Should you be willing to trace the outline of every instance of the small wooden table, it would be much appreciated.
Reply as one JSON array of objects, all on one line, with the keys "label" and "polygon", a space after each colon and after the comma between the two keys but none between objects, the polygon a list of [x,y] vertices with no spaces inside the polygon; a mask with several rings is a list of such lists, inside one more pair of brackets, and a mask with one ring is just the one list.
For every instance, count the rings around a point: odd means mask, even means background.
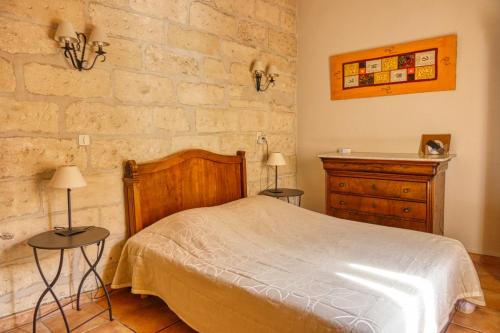
[{"label": "small wooden table", "polygon": [[[102,256],[104,250],[105,240],[110,234],[108,230],[103,228],[90,226],[85,232],[69,236],[63,236],[56,234],[56,230],[47,231],[34,236],[28,240],[28,244],[33,248],[36,264],[46,288],[40,296],[36,304],[33,320],[33,332],[36,333],[36,326],[38,311],[44,297],[50,292],[53,297],[64,320],[66,331],[70,332],[81,326],[106,311],[109,311],[109,319],[113,321],[112,314],[112,307],[108,292],[101,278],[97,272],[96,267]],[[69,324],[63,309],[56,295],[52,289],[57,282],[63,266],[64,250],[69,249],[78,248],[79,246],[85,260],[90,267],[87,272],[83,275],[79,285],[76,302],[78,312],[80,309],[80,297],[84,281],[93,272],[104,290],[108,305],[108,308],[104,310],[82,323],[70,329]],[[42,270],[38,256],[37,249],[52,250],[56,250],[60,251],[60,258],[57,272],[50,284]],[[94,244],[98,246],[97,257],[94,263],[90,261],[85,251],[85,247]]]},{"label": "small wooden table", "polygon": [[301,197],[304,193],[305,192],[299,189],[283,188],[279,188],[277,189],[281,192],[276,192],[275,193],[273,189],[268,189],[260,192],[259,194],[277,198],[281,198],[285,197],[287,198],[287,202],[290,203],[290,197],[298,197],[298,206],[302,205],[301,204]]}]

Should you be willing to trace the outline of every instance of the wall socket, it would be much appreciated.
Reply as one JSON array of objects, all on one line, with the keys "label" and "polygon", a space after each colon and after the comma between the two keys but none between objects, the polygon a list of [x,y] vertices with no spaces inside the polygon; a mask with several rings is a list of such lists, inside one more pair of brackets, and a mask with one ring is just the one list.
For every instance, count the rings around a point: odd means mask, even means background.
[{"label": "wall socket", "polygon": [[81,146],[89,146],[90,144],[90,135],[78,135],[78,145]]},{"label": "wall socket", "polygon": [[14,234],[9,232],[1,232],[0,235],[0,239],[5,240],[10,240],[14,238]]},{"label": "wall socket", "polygon": [[263,144],[267,143],[267,137],[266,135],[262,133],[258,133],[257,138],[257,144]]}]

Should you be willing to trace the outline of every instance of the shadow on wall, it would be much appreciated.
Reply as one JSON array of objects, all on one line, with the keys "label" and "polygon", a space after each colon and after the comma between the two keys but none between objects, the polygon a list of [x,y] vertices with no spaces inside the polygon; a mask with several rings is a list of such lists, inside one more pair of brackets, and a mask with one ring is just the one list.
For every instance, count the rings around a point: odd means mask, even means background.
[{"label": "shadow on wall", "polygon": [[485,22],[484,29],[486,33],[486,41],[489,48],[488,76],[488,110],[486,130],[487,145],[486,150],[487,154],[486,159],[486,179],[483,229],[482,242],[483,253],[498,256],[500,256],[500,78],[496,71],[492,71],[491,68],[496,66],[500,58],[500,25],[498,24],[499,16],[498,10],[492,12],[488,12],[483,22]]}]

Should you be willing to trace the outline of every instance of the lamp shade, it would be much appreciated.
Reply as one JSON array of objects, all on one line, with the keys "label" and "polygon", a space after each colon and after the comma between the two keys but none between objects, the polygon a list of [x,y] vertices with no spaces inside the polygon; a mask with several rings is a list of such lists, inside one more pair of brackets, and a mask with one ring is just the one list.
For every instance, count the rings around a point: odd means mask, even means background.
[{"label": "lamp shade", "polygon": [[69,189],[76,188],[85,187],[87,184],[80,171],[78,167],[74,165],[70,165],[66,166],[62,166],[57,169],[50,182],[50,186],[54,188],[65,189]]},{"label": "lamp shade", "polygon": [[269,156],[267,161],[267,165],[270,166],[281,166],[286,165],[286,162],[282,153],[278,152],[271,152]]},{"label": "lamp shade", "polygon": [[77,36],[72,24],[66,21],[62,21],[58,26],[54,38],[57,42],[66,42],[74,43],[78,42]]},{"label": "lamp shade", "polygon": [[261,61],[257,60],[256,60],[253,65],[253,72],[258,72],[263,73],[265,71],[265,67]]},{"label": "lamp shade", "polygon": [[109,45],[109,44],[106,33],[100,28],[99,27],[95,27],[92,31],[92,32],[89,39],[89,44],[95,46],[105,46]]},{"label": "lamp shade", "polygon": [[269,65],[267,73],[269,76],[278,77],[279,75],[279,73],[276,66],[271,64],[272,65]]}]

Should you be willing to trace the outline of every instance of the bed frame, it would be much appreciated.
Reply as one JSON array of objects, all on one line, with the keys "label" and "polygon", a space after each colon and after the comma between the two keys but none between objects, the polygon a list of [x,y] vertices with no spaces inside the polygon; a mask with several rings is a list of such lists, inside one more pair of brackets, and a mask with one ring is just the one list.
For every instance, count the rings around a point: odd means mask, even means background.
[{"label": "bed frame", "polygon": [[130,236],[159,220],[167,216],[186,209],[213,206],[246,197],[247,193],[246,180],[246,164],[244,151],[238,151],[236,155],[222,155],[203,150],[195,149],[179,152],[157,161],[139,164],[134,160],[128,160],[125,165],[125,176],[124,174],[126,216],[129,227]]}]

